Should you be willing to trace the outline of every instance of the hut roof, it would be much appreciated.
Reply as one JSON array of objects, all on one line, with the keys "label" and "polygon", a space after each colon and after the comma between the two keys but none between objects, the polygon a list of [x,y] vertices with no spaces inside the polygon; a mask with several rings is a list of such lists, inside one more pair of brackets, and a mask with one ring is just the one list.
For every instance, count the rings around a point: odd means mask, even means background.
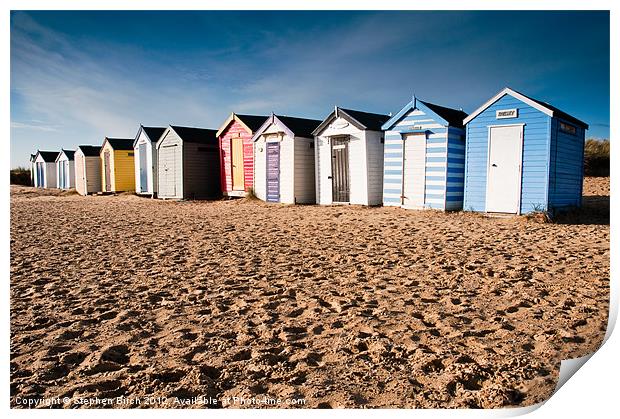
[{"label": "hut roof", "polygon": [[390,118],[389,115],[371,113],[353,110],[341,108],[338,110],[343,111],[364,125],[365,129],[372,130],[381,130],[381,126]]},{"label": "hut roof", "polygon": [[290,129],[295,135],[299,137],[312,138],[312,134],[315,129],[320,125],[322,121],[318,120],[285,116],[275,115],[278,119]]},{"label": "hut roof", "polygon": [[268,117],[268,116],[253,115],[237,114],[233,112],[224,122],[216,132],[216,136],[219,137],[226,129],[232,122],[237,121],[253,134],[257,130],[260,128]]},{"label": "hut roof", "polygon": [[83,145],[76,147],[81,150],[83,154],[87,157],[91,157],[98,156],[100,155],[101,146]]},{"label": "hut roof", "polygon": [[156,142],[157,142],[163,133],[166,129],[165,127],[148,127],[142,126],[142,128],[151,141]]},{"label": "hut roof", "polygon": [[283,129],[286,134],[292,137],[298,136],[296,137],[313,138],[313,131],[321,124],[320,120],[283,116],[273,114],[267,118],[259,129],[254,133],[253,140],[255,141],[273,124],[279,125],[281,129]]},{"label": "hut roof", "polygon": [[468,116],[463,122],[466,124],[502,97],[507,94],[531,106],[552,117],[560,118],[580,126],[587,130],[588,124],[543,101],[538,100],[525,95],[510,88],[506,87],[499,92]]},{"label": "hut roof", "polygon": [[176,132],[183,141],[193,143],[197,143],[217,145],[216,130],[200,128],[190,127],[173,126],[169,126]]},{"label": "hut roof", "polygon": [[134,140],[132,139],[112,138],[106,137],[106,141],[111,145],[113,149],[118,150],[133,150],[133,144]]},{"label": "hut roof", "polygon": [[335,107],[334,111],[324,119],[318,127],[313,131],[312,135],[317,135],[336,118],[341,117],[345,119],[358,128],[364,130],[381,131],[382,125],[390,119],[390,115],[379,114],[353,110],[339,107]]},{"label": "hut roof", "polygon": [[59,154],[59,152],[53,151],[38,151],[37,154],[41,156],[45,163],[46,162],[51,162],[51,163],[55,162]]},{"label": "hut roof", "polygon": [[463,111],[438,105],[418,99],[414,96],[412,100],[406,105],[396,114],[389,119],[382,127],[383,130],[389,130],[412,110],[417,109],[421,110],[425,112],[434,114],[435,116],[441,124],[447,125],[459,128],[463,128],[463,121],[468,115]]},{"label": "hut roof", "polygon": [[61,151],[58,155],[56,159],[56,161],[64,154],[67,158],[69,161],[73,161],[74,159],[75,150],[71,150],[61,149]]},{"label": "hut roof", "polygon": [[463,120],[468,116],[463,110],[459,110],[438,105],[426,101],[418,100],[435,113],[447,121],[451,127],[452,126],[462,128],[463,126]]},{"label": "hut roof", "polygon": [[267,118],[267,116],[251,115],[247,115],[235,114],[245,125],[253,131],[256,131],[264,122]]}]

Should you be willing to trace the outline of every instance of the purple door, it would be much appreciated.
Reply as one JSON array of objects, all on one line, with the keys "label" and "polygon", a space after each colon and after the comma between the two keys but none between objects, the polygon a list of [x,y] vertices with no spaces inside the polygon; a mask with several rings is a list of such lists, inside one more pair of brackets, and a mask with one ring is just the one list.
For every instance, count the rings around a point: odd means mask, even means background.
[{"label": "purple door", "polygon": [[270,202],[279,202],[280,198],[280,192],[279,188],[280,184],[280,142],[268,142],[266,145],[267,173],[267,195],[266,200]]}]

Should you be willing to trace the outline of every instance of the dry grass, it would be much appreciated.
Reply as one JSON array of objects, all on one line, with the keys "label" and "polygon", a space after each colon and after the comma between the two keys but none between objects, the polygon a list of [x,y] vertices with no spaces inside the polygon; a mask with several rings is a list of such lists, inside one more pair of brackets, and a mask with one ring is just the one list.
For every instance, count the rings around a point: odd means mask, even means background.
[{"label": "dry grass", "polygon": [[609,140],[604,140],[604,141],[592,139],[588,139],[585,144],[584,157],[584,169],[587,176],[597,176],[608,177],[610,174],[610,144]]}]

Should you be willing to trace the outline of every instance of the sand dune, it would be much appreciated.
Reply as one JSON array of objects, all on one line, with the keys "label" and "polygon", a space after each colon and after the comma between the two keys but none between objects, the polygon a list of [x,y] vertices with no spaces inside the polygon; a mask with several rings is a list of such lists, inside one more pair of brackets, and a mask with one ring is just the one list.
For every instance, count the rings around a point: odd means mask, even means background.
[{"label": "sand dune", "polygon": [[[532,404],[546,399],[554,388],[560,359],[588,354],[600,345],[606,326],[609,290],[609,225],[603,221],[591,224],[541,224],[521,218],[495,219],[467,213],[416,212],[392,208],[335,207],[269,205],[258,201],[166,202],[130,196],[83,197],[65,193],[39,193],[30,188],[11,187],[11,406],[20,406],[19,398],[66,397],[59,406],[84,407],[79,398],[141,398],[156,407],[207,407],[200,404],[178,405],[183,400],[198,396],[216,399],[216,406],[229,406],[226,397],[268,397],[305,400],[305,407],[495,407]],[[609,196],[609,180],[587,179],[584,195]],[[606,200],[595,200],[599,213]]]}]

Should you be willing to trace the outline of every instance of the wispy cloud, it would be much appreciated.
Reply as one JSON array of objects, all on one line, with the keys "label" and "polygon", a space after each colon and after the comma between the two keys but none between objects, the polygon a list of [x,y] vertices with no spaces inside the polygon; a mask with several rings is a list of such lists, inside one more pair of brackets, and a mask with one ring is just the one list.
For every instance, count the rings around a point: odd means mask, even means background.
[{"label": "wispy cloud", "polygon": [[13,121],[11,121],[10,126],[13,129],[21,129],[39,131],[49,132],[53,132],[58,131],[58,126],[51,126],[42,124],[41,121],[31,121],[28,123]]}]

